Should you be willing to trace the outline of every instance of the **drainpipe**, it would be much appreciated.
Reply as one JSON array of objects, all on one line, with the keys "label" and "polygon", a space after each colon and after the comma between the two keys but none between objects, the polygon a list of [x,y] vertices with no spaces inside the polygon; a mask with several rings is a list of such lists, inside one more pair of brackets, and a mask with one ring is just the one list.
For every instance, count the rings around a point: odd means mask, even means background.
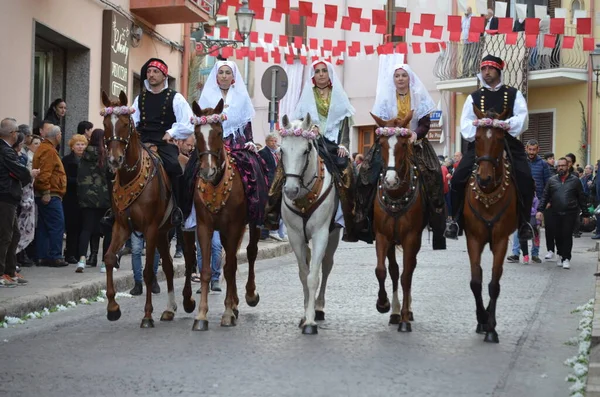
[{"label": "drainpipe", "polygon": [[191,36],[190,38],[191,27],[191,23],[184,23],[184,35],[183,33],[184,48],[182,58],[182,72],[181,79],[180,92],[187,101],[189,74],[190,46]]},{"label": "drainpipe", "polygon": [[[449,120],[450,124],[450,129],[449,131],[450,135],[450,139],[448,139],[448,143],[449,147],[448,154],[451,159],[454,152],[458,151],[458,148],[456,148],[456,109],[456,100],[457,94],[453,90],[450,94],[450,116]],[[458,1],[452,1],[452,15],[458,15]],[[454,145],[454,150],[452,149]]]},{"label": "drainpipe", "polygon": [[[592,164],[591,152],[592,136],[593,127],[594,119],[593,115],[594,105],[594,91],[593,76],[594,76],[591,62],[588,55],[588,91],[587,110],[588,108],[587,117],[587,154],[587,160],[586,164]],[[590,1],[590,14],[594,20],[595,17],[595,1]],[[592,27],[592,37],[594,37],[595,27]]]}]

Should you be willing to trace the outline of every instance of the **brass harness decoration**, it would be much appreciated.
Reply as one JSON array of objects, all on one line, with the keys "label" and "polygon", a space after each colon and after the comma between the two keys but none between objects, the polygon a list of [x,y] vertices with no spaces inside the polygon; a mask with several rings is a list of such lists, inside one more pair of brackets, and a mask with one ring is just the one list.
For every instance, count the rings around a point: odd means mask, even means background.
[{"label": "brass harness decoration", "polygon": [[317,178],[315,183],[308,194],[301,198],[294,200],[293,203],[300,211],[303,214],[311,210],[311,208],[320,194],[323,185],[324,175],[324,168],[325,170],[324,162],[319,155],[319,175]]},{"label": "brass harness decoration", "polygon": [[482,191],[479,185],[476,181],[476,170],[474,170],[470,178],[469,184],[472,188],[475,193],[474,198],[484,204],[486,208],[497,203],[505,195],[506,189],[510,184],[510,166],[509,162],[505,162],[504,166],[504,170],[501,184],[501,188],[499,191],[495,191],[491,193],[486,193]]},{"label": "brass harness decoration", "polygon": [[199,178],[197,189],[200,191],[200,197],[202,202],[212,214],[217,214],[226,204],[232,190],[232,183],[236,170],[235,160],[227,152],[226,160],[224,166],[224,173],[220,181],[216,186]]},{"label": "brass harness decoration", "polygon": [[121,213],[127,209],[142,193],[156,173],[157,167],[154,167],[150,170],[152,163],[149,153],[145,150],[141,150],[141,169],[133,180],[123,187],[120,183],[118,173],[117,174],[113,186],[113,200],[119,212]]}]

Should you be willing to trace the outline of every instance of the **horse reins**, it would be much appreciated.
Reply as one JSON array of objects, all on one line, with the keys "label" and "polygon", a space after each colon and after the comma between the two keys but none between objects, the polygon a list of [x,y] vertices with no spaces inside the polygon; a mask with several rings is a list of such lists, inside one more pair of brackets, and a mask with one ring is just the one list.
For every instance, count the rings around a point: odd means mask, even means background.
[{"label": "horse reins", "polygon": [[308,168],[310,160],[309,156],[311,152],[313,147],[316,149],[310,141],[306,150],[304,153],[305,162],[302,170],[300,174],[286,173],[284,165],[282,161],[283,159],[283,154],[282,152],[280,161],[284,172],[284,178],[291,177],[298,178],[301,187],[309,192],[312,188],[316,182],[317,174],[315,174],[311,180],[306,184],[304,182],[304,176]]}]

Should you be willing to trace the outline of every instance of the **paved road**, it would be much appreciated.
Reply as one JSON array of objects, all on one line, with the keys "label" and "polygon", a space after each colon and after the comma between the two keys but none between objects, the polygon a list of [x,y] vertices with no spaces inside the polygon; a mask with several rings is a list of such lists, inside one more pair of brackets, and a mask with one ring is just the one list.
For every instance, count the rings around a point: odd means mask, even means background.
[{"label": "paved road", "polygon": [[[413,285],[413,309],[415,318],[412,334],[402,334],[387,324],[388,316],[375,311],[377,284],[374,272],[374,246],[341,243],[327,293],[326,318],[317,336],[302,336],[297,326],[302,313],[302,291],[293,255],[262,261],[258,265],[257,282],[262,302],[254,309],[242,303],[238,327],[219,328],[223,295],[210,295],[210,330],[205,333],[191,332],[193,316],[184,313],[181,306],[181,279],[176,285],[176,295],[180,309],[173,324],[157,322],[154,330],[140,330],[139,325],[143,312],[143,297],[119,299],[124,316],[116,323],[106,321],[104,304],[82,306],[0,332],[0,353],[3,363],[0,373],[0,396],[173,396],[376,396],[567,396],[568,384],[563,381],[569,370],[562,362],[576,353],[576,348],[564,345],[567,339],[576,335],[579,318],[569,312],[592,297],[597,253],[586,252],[593,245],[589,238],[577,239],[571,271],[558,268],[553,263],[537,265],[506,264],[498,310],[500,345],[485,344],[475,332],[474,302],[469,287],[469,268],[464,240],[450,242],[448,251],[432,252],[425,241]],[[166,304],[166,293],[161,293],[155,302],[156,321]],[[485,253],[485,278],[490,279],[489,253]]]}]

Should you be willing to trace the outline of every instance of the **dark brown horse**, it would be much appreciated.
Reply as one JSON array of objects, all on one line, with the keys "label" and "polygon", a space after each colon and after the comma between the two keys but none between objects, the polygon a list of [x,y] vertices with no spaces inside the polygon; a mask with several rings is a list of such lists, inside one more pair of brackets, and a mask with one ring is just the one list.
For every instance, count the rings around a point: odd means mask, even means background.
[{"label": "dark brown horse", "polygon": [[[241,243],[248,223],[247,206],[243,183],[235,163],[224,144],[222,126],[220,116],[223,110],[224,104],[222,99],[214,109],[201,109],[195,101],[192,108],[197,118],[195,122],[196,147],[200,164],[194,191],[194,205],[196,213],[196,229],[202,256],[201,285],[201,299],[192,330],[203,331],[209,329],[207,320],[209,283],[211,278],[211,240],[215,230],[220,231],[221,241],[226,254],[226,262],[224,268],[224,275],[226,282],[225,310],[221,320],[221,326],[235,326],[239,312],[238,307],[239,303],[236,280],[237,264],[237,252]],[[249,266],[248,279],[246,286],[246,301],[249,306],[255,307],[259,301],[259,296],[256,292],[254,266],[258,250],[257,246],[260,232],[256,225],[249,226],[250,240],[246,248]],[[187,313],[194,310],[195,303],[192,297],[191,276],[196,266],[195,241],[193,233],[184,233],[184,253],[186,261],[186,278],[183,292],[185,309]]]},{"label": "dark brown horse", "polygon": [[[500,290],[500,280],[509,237],[518,226],[517,205],[517,191],[511,178],[510,164],[504,156],[505,140],[504,136],[505,132],[497,121],[506,119],[506,112],[499,116],[494,113],[483,114],[478,108],[473,108],[478,119],[486,119],[493,125],[477,127],[475,145],[477,167],[466,186],[464,209],[464,227],[471,266],[471,279],[470,286],[476,301],[477,333],[485,333],[485,342],[499,343],[496,327],[496,305]],[[486,243],[489,243],[493,256],[492,278],[489,287],[490,302],[486,310],[482,297],[482,278],[481,255]]]},{"label": "dark brown horse", "polygon": [[[374,207],[373,229],[375,233],[377,260],[376,275],[379,282],[379,292],[376,307],[381,314],[390,311],[390,303],[385,288],[386,271],[385,262],[386,256],[389,262],[389,272],[392,279],[393,295],[392,311],[389,324],[399,324],[398,332],[411,332],[411,323],[413,319],[411,308],[411,290],[412,278],[417,262],[416,258],[421,246],[422,232],[426,225],[427,220],[417,168],[412,160],[413,152],[412,145],[413,133],[406,129],[412,119],[412,111],[404,120],[398,119],[386,121],[372,115],[378,126],[377,133],[383,161],[383,166],[378,185]],[[403,248],[403,270],[401,280],[403,292],[402,310],[398,297],[399,266],[396,260],[396,246]]]},{"label": "dark brown horse", "polygon": [[112,321],[118,320],[121,314],[119,306],[115,300],[115,290],[113,282],[113,269],[116,263],[116,254],[133,232],[141,232],[146,240],[146,261],[143,274],[146,287],[146,300],[144,317],[141,323],[142,328],[154,328],[151,286],[155,277],[153,266],[155,251],[157,247],[162,260],[162,266],[167,280],[168,292],[168,300],[167,309],[162,313],[161,321],[172,321],[177,307],[175,303],[173,285],[173,263],[169,251],[168,231],[172,228],[170,216],[174,205],[169,180],[160,160],[146,148],[142,144],[131,117],[133,109],[128,107],[128,98],[122,90],[117,101],[110,101],[106,93],[102,91],[102,99],[105,109],[100,113],[104,116],[105,142],[109,167],[116,171],[112,195],[112,209],[115,216],[110,246],[104,258],[106,266],[108,309],[107,318]]}]

